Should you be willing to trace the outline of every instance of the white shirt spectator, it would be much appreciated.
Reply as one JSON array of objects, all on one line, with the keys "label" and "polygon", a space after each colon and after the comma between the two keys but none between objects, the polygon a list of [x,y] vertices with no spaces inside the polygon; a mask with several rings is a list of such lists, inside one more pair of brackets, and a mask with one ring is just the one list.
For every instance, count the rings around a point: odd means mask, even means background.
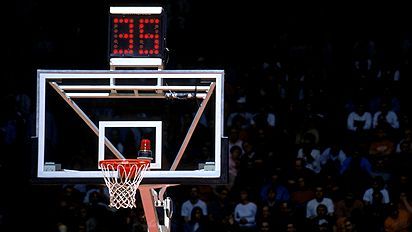
[{"label": "white shirt spectator", "polygon": [[334,212],[334,205],[333,201],[329,198],[324,197],[320,203],[317,199],[313,199],[311,200],[307,203],[306,212],[306,218],[313,218],[317,216],[317,214],[316,210],[318,206],[318,205],[323,204],[327,207],[328,213],[329,214],[333,214]]},{"label": "white shirt spectator", "polygon": [[204,216],[207,216],[207,206],[205,202],[199,199],[198,199],[194,205],[190,200],[185,201],[182,205],[181,212],[181,216],[185,218],[187,218],[187,220],[190,220],[191,214],[192,211],[194,207],[200,207]]},{"label": "white shirt spectator", "polygon": [[356,112],[352,112],[348,115],[347,124],[347,129],[352,131],[356,131],[357,129],[357,124],[361,123],[363,124],[362,128],[363,130],[367,130],[371,129],[372,123],[372,117],[371,113],[367,112],[365,112],[361,115],[360,115]]},{"label": "white shirt spectator", "polygon": [[[373,188],[370,188],[366,190],[363,196],[363,200],[366,202],[371,204],[373,199]],[[382,203],[386,204],[390,203],[390,201],[389,194],[387,190],[383,188],[383,189],[380,190],[381,193],[383,198],[382,199],[383,202]]]},{"label": "white shirt spectator", "polygon": [[311,170],[316,173],[320,173],[321,169],[320,160],[320,151],[317,149],[312,149],[310,153],[310,155],[313,159],[314,160],[310,161],[305,157],[303,150],[303,148],[300,148],[298,151],[297,158],[300,158],[304,160],[305,162],[305,166],[306,168]]},{"label": "white shirt spectator", "polygon": [[[393,111],[392,110],[388,111],[385,118],[387,123],[394,129],[398,129],[399,127],[399,123],[397,114]],[[373,117],[373,127],[375,128],[377,127],[379,122],[379,118],[382,113],[382,111],[379,111],[375,113]]]},{"label": "white shirt spectator", "polygon": [[256,204],[252,202],[248,202],[247,204],[243,204],[241,203],[237,204],[234,210],[234,217],[236,222],[239,223],[242,218],[246,219],[248,223],[244,224],[238,224],[242,227],[251,227],[256,226],[256,222],[257,206]]},{"label": "white shirt spectator", "polygon": [[333,154],[332,151],[331,147],[327,147],[322,153],[320,157],[320,161],[322,165],[324,165],[326,164],[328,160],[333,160],[331,161],[339,160],[340,165],[342,165],[344,161],[345,161],[347,157],[346,155],[341,149],[339,150],[337,155]]},{"label": "white shirt spectator", "polygon": [[[265,118],[265,122],[266,122],[268,126],[273,127],[275,127],[276,119],[276,117],[274,113],[267,113],[266,117]],[[256,125],[256,121],[255,116],[258,116],[256,113],[252,119],[251,118],[251,123],[252,125]]]}]

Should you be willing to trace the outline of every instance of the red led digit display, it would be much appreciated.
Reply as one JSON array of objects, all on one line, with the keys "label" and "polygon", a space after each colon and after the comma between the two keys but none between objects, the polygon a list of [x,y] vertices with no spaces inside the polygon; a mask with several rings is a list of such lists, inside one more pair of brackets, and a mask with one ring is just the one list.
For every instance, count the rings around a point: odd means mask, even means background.
[{"label": "red led digit display", "polygon": [[162,19],[162,15],[110,15],[110,57],[160,57],[163,55],[164,39],[164,23]]}]

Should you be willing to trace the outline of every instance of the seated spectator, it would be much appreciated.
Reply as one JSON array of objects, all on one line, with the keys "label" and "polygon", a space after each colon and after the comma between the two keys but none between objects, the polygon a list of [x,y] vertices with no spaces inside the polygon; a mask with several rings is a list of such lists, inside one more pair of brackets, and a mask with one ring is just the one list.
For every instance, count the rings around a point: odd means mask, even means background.
[{"label": "seated spectator", "polygon": [[387,189],[385,188],[384,183],[385,185],[383,178],[379,176],[374,177],[374,178],[372,182],[372,186],[365,191],[363,196],[363,200],[365,203],[366,204],[372,204],[373,198],[373,193],[376,192],[380,192],[382,195],[382,203],[387,204],[391,203],[390,202],[389,193]]},{"label": "seated spectator", "polygon": [[242,97],[236,102],[235,107],[236,107],[235,111],[229,114],[227,120],[227,126],[229,127],[242,128],[242,129],[249,128],[251,127],[253,118],[253,113],[249,112],[248,109],[246,102],[246,98]]},{"label": "seated spectator", "polygon": [[333,225],[335,224],[334,221],[335,220],[333,216],[330,214],[328,214],[328,210],[326,205],[322,204],[319,204],[316,209],[316,215],[315,217],[310,219],[309,225],[312,229],[313,227],[313,231],[318,231],[319,227],[324,227],[325,230],[321,230],[324,231],[328,231],[332,232]]},{"label": "seated spectator", "polygon": [[406,153],[411,154],[412,152],[412,129],[410,128],[406,128],[403,130],[403,134],[396,146],[396,153]]},{"label": "seated spectator", "polygon": [[209,221],[211,225],[210,227],[211,231],[216,230],[223,228],[225,223],[227,223],[226,220],[232,215],[234,207],[231,200],[229,196],[229,190],[227,187],[223,186],[219,186],[216,188],[216,192],[217,196],[208,202],[208,207]]},{"label": "seated spectator", "polygon": [[181,215],[183,218],[185,223],[188,223],[191,219],[192,212],[193,208],[197,207],[201,207],[204,216],[208,216],[207,206],[205,202],[199,198],[198,190],[199,189],[195,186],[191,188],[190,193],[189,199],[183,202],[181,209]]},{"label": "seated spectator", "polygon": [[249,200],[249,196],[248,191],[244,190],[243,189],[240,193],[240,202],[235,206],[234,213],[234,218],[236,222],[241,230],[242,231],[254,231],[256,228],[257,205]]},{"label": "seated spectator", "polygon": [[335,229],[336,232],[354,232],[358,231],[355,223],[353,223],[351,219],[346,217],[342,217],[338,219],[337,218]]},{"label": "seated spectator", "polygon": [[392,194],[395,196],[400,196],[401,193],[408,194],[406,195],[412,194],[412,183],[411,183],[409,174],[408,170],[405,169],[403,173],[402,172],[396,175],[394,175],[394,179],[393,177],[389,183],[388,181],[389,185],[388,188],[390,189]]},{"label": "seated spectator", "polygon": [[273,172],[268,181],[264,184],[260,190],[260,197],[262,201],[266,201],[268,196],[268,193],[271,189],[275,191],[276,199],[276,201],[288,201],[290,197],[288,189],[282,184],[280,178],[280,174],[277,172]]},{"label": "seated spectator", "polygon": [[376,158],[373,163],[372,174],[373,177],[381,176],[385,183],[388,183],[392,178],[392,172],[390,171],[389,164],[389,158],[387,157],[379,157],[381,158]]},{"label": "seated spectator", "polygon": [[299,129],[296,134],[295,144],[299,146],[300,145],[303,143],[305,143],[306,138],[307,140],[307,135],[309,134],[313,137],[310,139],[314,140],[311,142],[315,145],[319,144],[320,142],[320,130],[316,124],[317,124],[314,119],[302,119],[304,120],[301,124]]},{"label": "seated spectator", "polygon": [[270,221],[260,221],[258,224],[258,231],[261,232],[268,232],[272,231],[272,227],[271,226]]},{"label": "seated spectator", "polygon": [[242,154],[242,148],[236,145],[235,145],[230,148],[229,161],[229,180],[228,187],[231,189],[235,184],[237,180],[237,176],[240,168],[240,158]]},{"label": "seated spectator", "polygon": [[274,112],[272,112],[271,108],[272,108],[269,104],[265,104],[267,105],[260,106],[258,112],[255,114],[253,116],[251,120],[251,125],[256,128],[274,128],[276,124],[276,116]]},{"label": "seated spectator", "polygon": [[395,150],[395,146],[394,142],[390,139],[387,133],[382,128],[378,128],[373,135],[374,137],[370,144],[369,149],[369,155],[371,155],[371,157],[379,157],[391,155],[393,154]]},{"label": "seated spectator", "polygon": [[301,148],[298,150],[296,158],[298,158],[302,159],[305,163],[305,168],[306,168],[316,174],[320,173],[321,169],[320,158],[320,151],[315,146],[314,140],[315,140],[314,136],[310,134],[306,134],[304,140],[301,145]]},{"label": "seated spectator", "polygon": [[296,232],[297,230],[297,226],[293,223],[287,223],[285,227],[286,227],[286,231],[289,232]]},{"label": "seated spectator", "polygon": [[302,177],[304,178],[306,183],[310,185],[311,185],[314,180],[314,173],[304,167],[304,163],[303,159],[297,158],[293,161],[293,165],[287,172],[286,181],[287,179],[288,189],[289,189],[294,185],[296,184],[298,179]]},{"label": "seated spectator", "polygon": [[373,116],[373,128],[380,128],[386,130],[386,131],[390,131],[394,129],[398,129],[400,125],[399,126],[398,116],[395,112],[391,110],[389,104],[386,102],[382,102],[379,112],[378,110]]},{"label": "seated spectator", "polygon": [[384,221],[385,219],[388,215],[388,204],[384,204],[383,201],[383,196],[381,192],[379,191],[374,191],[372,194],[372,200],[370,204],[365,205],[365,217],[360,226],[362,226],[362,231],[384,231]]},{"label": "seated spectator", "polygon": [[372,116],[370,112],[366,111],[365,105],[362,103],[358,103],[354,111],[350,112],[347,118],[347,128],[349,131],[356,132],[369,131],[372,127]]},{"label": "seated spectator", "polygon": [[242,149],[241,150],[243,154],[243,149],[242,147],[244,140],[241,139],[239,133],[240,133],[239,129],[232,127],[230,130],[228,138],[229,142],[229,148],[228,146],[229,151],[229,153],[233,146],[238,146]]},{"label": "seated spectator", "polygon": [[305,207],[307,202],[315,197],[315,192],[310,188],[306,185],[306,182],[304,177],[299,177],[296,184],[291,193],[291,201],[295,206],[296,210],[304,209],[302,208]]},{"label": "seated spectator", "polygon": [[338,219],[341,218],[351,218],[356,221],[362,217],[363,216],[364,204],[361,200],[355,198],[353,194],[354,193],[349,192],[345,194],[344,199],[338,201],[335,205],[335,214]]},{"label": "seated spectator", "polygon": [[332,174],[338,174],[344,161],[345,161],[347,157],[345,153],[341,147],[338,142],[335,142],[331,144],[326,148],[325,148],[320,157],[320,162],[322,166],[322,170],[327,173]]},{"label": "seated spectator", "polygon": [[400,209],[397,205],[394,204],[390,206],[389,210],[389,214],[386,218],[384,222],[384,227],[386,232],[409,232],[411,227],[411,214],[405,210],[404,209]]},{"label": "seated spectator", "polygon": [[318,180],[324,187],[325,194],[330,198],[334,200],[341,199],[343,198],[343,195],[341,187],[339,182],[339,178],[338,176],[330,175],[322,175]]},{"label": "seated spectator", "polygon": [[252,141],[244,141],[243,146],[244,154],[240,158],[238,177],[241,185],[247,185],[251,188],[251,192],[248,193],[252,196],[255,197],[258,192],[263,180],[263,155],[256,150],[255,145]]},{"label": "seated spectator", "polygon": [[362,155],[363,149],[359,148],[352,149],[354,150],[349,150],[348,157],[343,163],[340,172],[342,179],[343,188],[347,191],[353,192],[355,195],[355,197],[361,196],[365,188],[370,182],[372,175],[372,166],[369,160]]},{"label": "seated spectator", "polygon": [[270,188],[267,193],[267,195],[264,200],[261,199],[260,205],[263,207],[267,207],[270,212],[274,213],[279,206],[280,202],[283,202],[281,201],[276,199],[277,197],[276,191],[274,188]]},{"label": "seated spectator", "polygon": [[275,213],[273,217],[273,222],[272,224],[274,228],[274,231],[283,231],[286,226],[291,223],[295,225],[296,228],[297,226],[298,225],[303,225],[304,214],[302,218],[301,215],[297,215],[295,210],[293,206],[290,203],[286,202],[281,202],[278,209]]},{"label": "seated spectator", "polygon": [[[261,207],[260,206],[260,211],[257,216],[257,223],[259,231],[263,231],[262,230],[263,227],[265,229],[272,228],[272,224],[274,220],[274,216],[269,206],[265,205]],[[268,230],[263,230],[264,231],[270,231]]]},{"label": "seated spectator", "polygon": [[318,186],[315,190],[315,198],[311,200],[307,203],[306,210],[306,218],[311,219],[311,218],[315,218],[317,215],[317,209],[318,205],[322,204],[326,206],[327,208],[327,214],[332,216],[334,213],[334,205],[333,200],[329,198],[324,196],[324,190],[322,187]]},{"label": "seated spectator", "polygon": [[192,209],[190,220],[188,222],[184,223],[183,232],[206,232],[210,231],[208,229],[209,222],[208,224],[207,219],[203,214],[203,210],[199,207],[197,206]]},{"label": "seated spectator", "polygon": [[394,93],[394,91],[391,85],[386,85],[388,86],[383,86],[383,89],[377,88],[376,90],[376,94],[374,94],[371,98],[369,102],[369,107],[372,113],[379,111],[382,104],[382,102],[387,102],[391,106],[391,110],[393,110],[396,114],[400,113],[400,104],[401,106],[400,100]]}]

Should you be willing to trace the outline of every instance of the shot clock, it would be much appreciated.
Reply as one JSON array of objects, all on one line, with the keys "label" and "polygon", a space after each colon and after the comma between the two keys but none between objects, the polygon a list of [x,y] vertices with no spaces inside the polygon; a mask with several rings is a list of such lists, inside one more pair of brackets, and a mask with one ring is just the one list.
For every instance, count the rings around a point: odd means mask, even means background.
[{"label": "shot clock", "polygon": [[166,17],[162,7],[110,7],[109,24],[109,56],[111,63],[115,63],[118,65],[125,64],[134,65],[132,64],[141,65],[148,64],[148,66],[159,66],[164,55],[165,43]]}]

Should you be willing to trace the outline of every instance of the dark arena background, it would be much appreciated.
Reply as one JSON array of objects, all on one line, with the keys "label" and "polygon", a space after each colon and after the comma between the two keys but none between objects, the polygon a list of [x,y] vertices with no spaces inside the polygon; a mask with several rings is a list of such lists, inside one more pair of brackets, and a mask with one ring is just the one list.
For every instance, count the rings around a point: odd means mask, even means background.
[{"label": "dark arena background", "polygon": [[[342,5],[329,3],[319,5],[256,1],[195,1],[185,0],[163,1],[36,1],[23,0],[2,2],[2,80],[0,124],[0,176],[1,180],[0,209],[0,231],[147,231],[142,208],[114,211],[108,208],[105,193],[97,185],[67,183],[48,185],[34,183],[32,170],[36,163],[36,143],[33,138],[36,128],[36,69],[108,70],[108,10],[110,6],[162,6],[167,14],[166,56],[164,69],[172,70],[217,69],[225,71],[225,97],[224,130],[229,139],[229,183],[222,185],[181,185],[167,190],[174,200],[173,232],[189,231],[190,226],[197,223],[205,231],[410,231],[412,219],[412,122],[411,81],[412,15],[409,7],[399,4]],[[182,209],[187,199],[202,200],[207,207],[200,219],[185,220]],[[245,223],[243,214],[248,215]]]}]

